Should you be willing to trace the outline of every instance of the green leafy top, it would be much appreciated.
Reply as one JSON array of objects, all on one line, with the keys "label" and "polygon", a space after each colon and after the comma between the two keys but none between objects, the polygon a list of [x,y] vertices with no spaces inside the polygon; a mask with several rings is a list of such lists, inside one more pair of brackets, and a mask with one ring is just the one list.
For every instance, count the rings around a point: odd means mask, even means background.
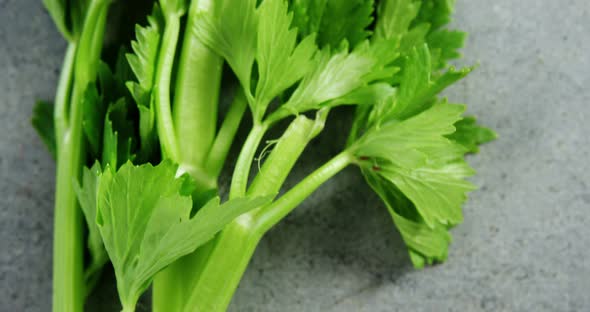
[{"label": "green leafy top", "polygon": [[[363,1],[362,6],[365,10],[353,10],[359,2],[354,0],[352,6],[338,5],[330,1],[326,3],[326,9],[334,7],[334,11],[321,16],[321,20],[326,22],[335,20],[338,9],[358,17],[365,16],[367,23],[361,23],[353,29],[339,30],[343,34],[337,42],[337,46],[327,45],[320,50],[315,45],[316,34],[311,30],[310,34],[297,41],[297,23],[302,23],[296,12],[320,5],[295,0],[289,13],[287,2],[283,0],[264,0],[257,9],[255,0],[240,1],[238,5],[232,0],[216,1],[218,16],[203,15],[195,30],[195,34],[215,51],[224,57],[237,76],[245,91],[256,122],[261,122],[266,114],[270,102],[292,86],[298,83],[291,97],[283,107],[281,112],[271,118],[275,121],[293,113],[295,114],[319,108],[322,103],[342,104],[342,101],[333,101],[369,84],[376,79],[375,72],[381,75],[392,76],[396,69],[388,66],[398,54],[394,50],[384,49],[382,45],[371,45],[367,42],[361,42],[350,52],[347,39],[358,41],[369,35],[365,28],[370,21],[371,1]],[[314,28],[317,21],[307,21],[308,30]],[[255,61],[258,69],[257,76],[253,75],[252,70]],[[353,35],[356,31],[360,31],[362,35]],[[293,15],[297,16],[293,23]]]},{"label": "green leafy top", "polygon": [[[474,146],[493,137],[492,131],[462,122],[463,106],[450,104],[437,97],[439,93],[471,72],[472,68],[456,69],[448,66],[448,61],[458,57],[465,38],[464,33],[445,29],[452,11],[452,1],[385,0],[379,2],[373,35],[369,30],[374,9],[374,1],[290,0],[263,0],[258,8],[255,0],[238,1],[223,0],[215,2],[217,15],[202,15],[194,33],[216,52],[222,55],[236,74],[246,94],[256,123],[265,122],[273,123],[287,116],[344,104],[359,104],[348,145],[351,151],[360,159],[359,164],[369,183],[386,203],[409,248],[412,261],[417,267],[445,259],[450,238],[448,228],[462,221],[461,206],[472,186],[465,178],[474,172],[463,160],[465,153],[474,150]],[[279,96],[282,101],[273,112],[267,112],[270,102]]]},{"label": "green leafy top", "polygon": [[480,145],[493,141],[497,138],[497,134],[493,131],[477,124],[476,118],[470,115],[455,123],[456,131],[446,137],[460,144],[470,153],[477,153]]},{"label": "green leafy top", "polygon": [[455,0],[421,0],[422,4],[418,15],[413,22],[414,25],[425,23],[429,23],[433,32],[443,27],[448,24],[451,20],[451,14],[453,13],[455,2]]},{"label": "green leafy top", "polygon": [[443,26],[449,21],[450,1],[385,0],[380,3],[373,42],[377,42],[392,38],[400,38],[399,52],[401,56],[393,63],[401,69],[394,78],[388,81],[393,89],[382,88],[374,102],[358,108],[349,142],[350,149],[359,159],[358,163],[368,183],[384,201],[409,250],[411,261],[418,267],[445,260],[451,237],[447,230],[462,221],[461,205],[465,201],[467,192],[473,190],[473,185],[464,179],[475,173],[464,160],[464,154],[477,151],[477,145],[493,139],[496,135],[490,130],[476,125],[475,120],[462,118],[465,106],[452,104],[436,96],[443,90],[467,75],[473,68],[466,68],[458,71],[447,65],[447,61],[459,56],[457,49],[463,45],[464,33],[444,30]]},{"label": "green leafy top", "polygon": [[[84,178],[84,187],[78,190],[87,218],[92,219],[93,200],[96,200],[96,222],[106,250],[113,264],[117,278],[117,287],[123,306],[129,309],[133,308],[142,292],[149,286],[155,274],[180,257],[193,251],[200,245],[208,241],[216,233],[236,217],[245,212],[268,203],[269,198],[244,199],[233,200],[220,205],[218,198],[211,200],[191,218],[192,204],[191,194],[195,188],[192,180],[186,175],[176,178],[177,166],[169,162],[164,162],[157,166],[147,165],[135,166],[129,162],[115,172],[109,165],[101,173],[96,170],[86,171]],[[92,175],[97,179],[95,184]]]},{"label": "green leafy top", "polygon": [[410,30],[410,25],[417,15],[420,8],[420,1],[412,0],[386,0],[380,2],[378,9],[378,17],[376,25],[374,39],[384,39],[405,36]]},{"label": "green leafy top", "polygon": [[343,41],[347,41],[351,46],[355,46],[369,37],[371,33],[368,29],[373,20],[374,0],[352,0],[348,1],[334,0],[290,0],[290,9],[294,15],[293,26],[297,28],[301,38],[313,34],[317,34],[317,42],[320,47],[330,46],[336,49]]},{"label": "green leafy top", "polygon": [[147,19],[149,23],[145,26],[136,25],[135,31],[136,39],[130,43],[134,54],[127,54],[127,60],[138,82],[127,82],[129,88],[138,104],[144,106],[149,107],[149,95],[153,87],[155,76],[155,69],[157,61],[161,37],[164,27],[164,19],[162,11],[159,6],[155,4],[151,14]]},{"label": "green leafy top", "polygon": [[313,35],[306,37],[301,43],[296,44],[297,30],[290,28],[292,18],[292,14],[287,12],[287,3],[283,1],[264,1],[260,6],[258,13],[260,17],[258,25],[258,36],[256,52],[256,58],[258,65],[259,80],[256,87],[256,98],[257,102],[253,107],[255,119],[261,121],[270,101],[302,78],[313,67],[312,57],[316,51]]},{"label": "green leafy top", "polygon": [[352,149],[359,159],[365,160],[359,164],[369,183],[386,203],[398,228],[411,251],[411,259],[417,267],[436,261],[443,261],[447,253],[447,246],[450,240],[446,230],[462,221],[461,206],[466,198],[466,193],[473,190],[473,186],[464,178],[471,176],[474,172],[463,160],[466,148],[446,137],[455,132],[454,124],[459,121],[465,106],[449,104],[443,100],[411,118],[400,120],[391,119],[371,128],[357,142]]},{"label": "green leafy top", "polygon": [[433,226],[437,223],[448,225],[453,225],[461,222],[460,207],[465,197],[464,193],[471,189],[471,185],[461,179],[472,174],[467,165],[461,161],[464,151],[460,146],[445,137],[455,131],[454,123],[459,120],[465,107],[458,105],[453,105],[442,102],[415,116],[400,122],[389,122],[369,131],[358,143],[355,152],[363,157],[367,157],[374,160],[369,164],[375,173],[394,183],[404,194],[410,198],[427,225]]},{"label": "green leafy top", "polygon": [[466,36],[465,32],[448,30],[443,27],[451,21],[451,15],[455,0],[426,0],[422,1],[412,0],[385,0],[380,2],[374,39],[379,40],[386,38],[400,37],[401,41],[400,52],[404,55],[414,47],[427,43],[431,51],[433,69],[438,70],[445,68],[449,60],[455,59],[460,56],[458,50],[463,47]]},{"label": "green leafy top", "polygon": [[135,76],[137,81],[127,81],[126,84],[137,105],[139,112],[139,133],[141,149],[140,155],[144,160],[149,159],[156,147],[156,141],[155,112],[153,92],[156,75],[156,69],[165,21],[162,9],[155,3],[152,12],[147,18],[148,24],[145,26],[136,25],[136,38],[131,44],[133,53],[126,55],[129,64]]}]

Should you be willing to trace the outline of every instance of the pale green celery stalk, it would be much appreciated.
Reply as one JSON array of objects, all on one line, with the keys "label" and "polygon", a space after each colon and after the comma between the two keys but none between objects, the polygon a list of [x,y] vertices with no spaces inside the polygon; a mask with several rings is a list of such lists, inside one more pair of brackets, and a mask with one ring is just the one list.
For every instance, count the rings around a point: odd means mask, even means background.
[{"label": "pale green celery stalk", "polygon": [[269,230],[286,216],[324,183],[348,166],[356,161],[353,155],[346,150],[333,158],[321,167],[308,176],[289,191],[269,206],[265,207],[259,213],[256,226],[258,231],[265,232]]},{"label": "pale green celery stalk", "polygon": [[[259,217],[256,210],[239,217],[233,222],[210,244],[208,257],[201,265],[198,277],[187,303],[185,311],[222,311],[227,307],[239,282],[260,239],[265,232],[256,230],[255,225]],[[298,117],[293,121],[279,140],[246,194],[252,197],[277,194],[295,163],[307,145],[323,128],[328,111],[319,112],[316,120],[310,120],[302,115]]]},{"label": "pale green celery stalk", "polygon": [[250,214],[246,214],[239,217],[222,231],[215,240],[213,247],[201,270],[197,281],[193,288],[183,311],[188,312],[196,312],[209,311],[214,312],[225,311],[246,268],[263,233],[258,232],[254,229]]},{"label": "pale green celery stalk", "polygon": [[[166,117],[169,111],[171,65],[175,58],[171,49],[177,45],[177,38],[163,46],[160,55],[169,56],[169,67],[158,72],[158,79],[165,82],[165,90],[158,91],[159,109],[165,113],[164,118],[158,120],[159,132],[167,136],[162,143],[168,157],[179,163],[180,170],[189,173],[197,183],[197,190],[193,197],[207,202],[206,197],[217,190],[217,174],[211,174],[205,165],[207,154],[211,148],[216,132],[217,112],[221,82],[223,59],[201,42],[192,30],[198,21],[200,12],[207,12],[213,9],[213,0],[193,0],[190,5],[175,82],[175,91],[172,110],[172,118],[169,122]],[[181,311],[185,297],[184,293],[190,289],[193,275],[190,270],[199,266],[198,254],[194,253],[180,259],[158,274],[154,278],[152,296],[152,311]],[[167,22],[164,38],[167,41],[168,32],[173,32],[178,37],[179,20]],[[162,73],[168,77],[161,77]]]},{"label": "pale green celery stalk", "polygon": [[248,103],[242,89],[240,89],[236,95],[228,111],[207,157],[205,168],[208,172],[210,176],[215,176],[216,178],[220,174],[240,124],[247,107]]},{"label": "pale green celery stalk", "polygon": [[247,195],[254,197],[259,196],[276,195],[279,191],[291,170],[310,141],[322,131],[328,114],[328,110],[324,110],[319,112],[316,120],[311,120],[303,115],[298,116],[289,126],[283,135],[272,149],[269,157],[265,161],[260,171],[256,176],[248,190]]},{"label": "pale green celery stalk", "polygon": [[178,68],[173,109],[173,116],[176,133],[180,146],[180,164],[184,167],[203,168],[209,151],[213,143],[217,127],[217,112],[220,90],[223,62],[222,58],[215,53],[198,39],[193,30],[200,13],[213,11],[213,0],[192,0],[190,8]]},{"label": "pale green celery stalk", "polygon": [[[216,244],[220,240],[219,236],[208,243],[198,248],[195,252],[180,259],[158,274],[154,280],[152,296],[152,307],[154,312],[176,312],[184,311],[188,300],[195,296],[194,291],[200,276],[204,270],[208,269],[208,261],[214,251],[218,252],[225,247]],[[209,162],[215,167],[215,172],[207,173],[216,179],[221,169],[247,105],[247,101],[238,93],[225,119],[214,144]],[[266,130],[265,128],[259,128],[258,132],[251,133],[249,142],[253,142],[248,145],[251,152],[250,162],[253,157],[260,141]],[[233,226],[230,224],[226,229],[231,232],[240,232],[240,229],[229,230]],[[233,257],[228,252],[226,257]]]},{"label": "pale green celery stalk", "polygon": [[158,133],[164,157],[178,162],[179,158],[179,148],[172,118],[171,105],[171,96],[170,91],[174,61],[180,30],[180,24],[181,12],[168,12],[165,17],[165,30],[162,39],[156,73],[155,94],[157,126]]},{"label": "pale green celery stalk", "polygon": [[[178,260],[156,276],[153,284],[152,299],[152,308],[154,312],[183,311],[187,299],[211,252],[215,246],[215,240],[198,248],[197,251]],[[239,92],[235,97],[217,135],[207,159],[205,168],[207,171],[207,176],[216,180],[222,168],[243,116],[247,107],[247,101],[243,92]],[[201,182],[197,185],[203,185]]]},{"label": "pale green celery stalk", "polygon": [[246,214],[241,216],[225,228],[217,239],[215,248],[212,252],[186,305],[184,312],[219,311],[225,311],[230,302],[232,297],[261,237],[273,226],[300,204],[320,186],[354,161],[353,156],[347,152],[343,152],[315,171],[270,206],[265,207],[253,218],[251,214]]},{"label": "pale green celery stalk", "polygon": [[[239,155],[234,171],[231,182],[230,191],[229,195],[230,199],[242,197],[246,196],[246,192],[248,183],[248,179],[252,163],[254,159],[257,150],[267,130],[274,124],[290,115],[291,114],[287,114],[287,110],[281,109],[272,114],[265,120],[261,122],[254,117],[254,124],[247,138]],[[326,110],[323,112],[327,115],[330,110]],[[284,111],[286,113],[280,113]]]},{"label": "pale green celery stalk", "polygon": [[[178,145],[177,134],[174,128],[171,109],[171,98],[170,91],[173,66],[180,30],[180,14],[168,14],[165,18],[166,22],[165,29],[160,49],[157,71],[156,72],[156,113],[158,134],[162,149],[163,156],[180,164],[180,150]],[[174,281],[178,279],[175,269],[166,269],[155,276],[153,284],[153,311],[177,311],[176,306],[180,304],[180,292],[176,289],[182,289],[182,281]],[[201,176],[196,172],[197,168],[184,168],[181,170],[188,171],[194,177],[198,175],[201,181]]]},{"label": "pale green celery stalk", "polygon": [[255,121],[253,126],[248,136],[238,157],[231,182],[229,198],[232,199],[243,197],[246,195],[246,192],[250,170],[257,150],[270,124]]},{"label": "pale green celery stalk", "polygon": [[70,42],[68,46],[62,67],[55,98],[54,119],[55,123],[56,141],[57,146],[62,146],[62,137],[67,128],[67,111],[69,107],[70,99],[73,85],[74,73],[74,64],[76,52],[76,42]]},{"label": "pale green celery stalk", "polygon": [[78,206],[72,183],[80,176],[84,150],[82,132],[82,111],[81,102],[85,89],[95,78],[101,51],[107,13],[110,1],[96,0],[90,3],[78,45],[78,49],[74,52],[75,47],[71,46],[68,51],[65,69],[70,66],[71,59],[75,53],[75,62],[73,66],[74,80],[69,107],[66,103],[68,97],[67,86],[59,89],[55,115],[57,127],[58,147],[54,226],[53,275],[53,311],[66,312],[73,312],[82,311],[85,291],[83,268],[83,238],[81,210]]}]

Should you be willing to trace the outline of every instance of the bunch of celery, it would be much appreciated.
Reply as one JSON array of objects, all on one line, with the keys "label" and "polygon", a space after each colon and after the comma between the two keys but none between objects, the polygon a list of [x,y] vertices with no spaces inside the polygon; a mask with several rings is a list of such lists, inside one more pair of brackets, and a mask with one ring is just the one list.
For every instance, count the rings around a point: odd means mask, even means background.
[{"label": "bunch of celery", "polygon": [[[494,132],[478,125],[473,117],[463,117],[464,107],[437,96],[442,90],[469,74],[471,68],[456,70],[447,62],[458,57],[466,34],[446,29],[454,0],[164,0],[154,1],[68,0],[44,0],[46,7],[69,44],[54,104],[38,103],[32,121],[57,161],[55,212],[53,311],[82,311],[85,297],[95,284],[105,263],[112,261],[123,311],[133,311],[141,294],[153,284],[153,311],[225,311],[256,247],[263,235],[323,184],[349,165],[358,166],[369,184],[383,200],[407,246],[412,263],[417,267],[445,260],[451,239],[448,230],[462,221],[461,206],[474,186],[464,179],[475,173],[464,160],[465,154],[477,152],[479,145],[495,138]],[[330,119],[330,111],[345,105],[356,107],[348,141],[341,152],[278,197],[278,193],[295,164]],[[233,171],[228,199],[222,204],[218,196],[218,179],[243,118],[251,118],[251,126],[235,163],[228,165]],[[234,93],[233,101],[224,113],[218,110],[221,91]],[[285,126],[282,137],[263,143],[270,128]],[[138,18],[132,42],[118,34],[133,32],[118,21],[134,22]],[[227,85],[221,81],[224,62],[231,70]],[[258,170],[251,169],[259,154],[266,155]]]}]

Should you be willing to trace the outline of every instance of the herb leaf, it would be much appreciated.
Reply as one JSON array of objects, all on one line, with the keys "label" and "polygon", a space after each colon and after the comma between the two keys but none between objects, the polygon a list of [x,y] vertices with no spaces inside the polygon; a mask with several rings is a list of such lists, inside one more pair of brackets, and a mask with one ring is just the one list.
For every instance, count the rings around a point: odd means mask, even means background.
[{"label": "herb leaf", "polygon": [[410,0],[385,0],[380,2],[378,9],[378,17],[374,37],[377,39],[388,39],[396,37],[401,37],[407,34],[410,29],[411,22],[415,19],[418,14],[420,7],[420,1]]},{"label": "herb leaf", "polygon": [[103,266],[107,263],[109,259],[103,243],[99,228],[96,222],[97,200],[97,193],[99,177],[101,173],[101,166],[97,161],[91,169],[83,168],[81,183],[74,183],[74,188],[81,208],[84,214],[86,222],[88,226],[88,233],[87,246],[90,256],[90,262],[85,272],[85,278],[88,288],[87,293],[91,291],[92,286],[96,283],[100,275]]},{"label": "herb leaf", "polygon": [[[425,250],[430,245],[418,246],[411,242],[418,239],[423,235],[441,232],[441,229],[455,225],[462,221],[461,206],[466,198],[466,193],[475,188],[465,178],[470,176],[475,172],[462,160],[466,149],[445,137],[455,132],[454,124],[460,119],[465,106],[449,104],[443,101],[413,117],[400,121],[393,120],[375,127],[367,132],[353,149],[359,158],[371,160],[361,165],[369,183],[386,202],[394,219],[409,247],[428,259],[442,261],[447,253],[441,242],[447,235],[440,236],[437,241],[433,235],[431,250]],[[407,199],[403,205],[392,203],[392,198],[399,200]],[[413,261],[421,259],[414,254]],[[427,243],[426,239],[419,242]]]},{"label": "herb leaf", "polygon": [[416,210],[415,206],[394,184],[380,176],[372,170],[363,170],[363,173],[368,183],[382,199],[391,215],[394,222],[408,248],[410,259],[416,268],[422,268],[426,264],[431,264],[435,262],[441,262],[446,259],[448,251],[448,246],[451,241],[451,235],[447,232],[447,227],[437,224],[433,227],[427,226]]},{"label": "herb leaf", "polygon": [[57,159],[57,148],[55,128],[53,113],[53,104],[46,102],[42,101],[38,101],[35,105],[33,109],[32,124],[38,134],[54,159]]},{"label": "herb leaf", "polygon": [[164,30],[164,17],[162,11],[159,6],[155,3],[151,15],[147,17],[148,25],[144,26],[137,25],[135,29],[136,36],[136,40],[131,42],[133,53],[126,55],[129,65],[138,82],[132,81],[127,81],[126,85],[137,105],[139,112],[139,133],[142,159],[149,159],[156,145],[155,108],[153,102],[152,92],[156,76],[156,68],[161,38]]},{"label": "herb leaf", "polygon": [[460,144],[465,147],[467,152],[471,153],[475,153],[479,152],[479,145],[485,144],[494,140],[497,138],[497,134],[492,130],[477,124],[476,118],[472,116],[468,116],[455,123],[456,131],[446,137]]},{"label": "herb leaf", "polygon": [[282,0],[266,0],[259,6],[258,13],[259,17],[256,56],[258,67],[259,79],[256,89],[256,103],[252,108],[256,120],[261,121],[271,100],[298,81],[308,72],[313,64],[311,59],[317,49],[314,42],[314,36],[309,36],[296,46],[297,30],[290,28],[293,13],[288,13],[288,4]]},{"label": "herb leaf", "polygon": [[258,19],[258,15],[256,11],[256,0],[243,0],[239,1],[223,0],[217,0],[214,4],[213,15],[209,12],[204,12],[199,15],[199,22],[195,24],[195,28],[192,30],[196,36],[226,60],[240,81],[248,98],[251,99],[251,82],[252,70],[256,55],[256,42]]},{"label": "herb leaf", "polygon": [[199,210],[195,216],[191,218],[192,200],[189,194],[193,191],[194,186],[186,175],[176,178],[177,166],[167,161],[156,166],[148,165],[135,166],[129,162],[124,165],[116,172],[108,166],[100,176],[97,198],[97,222],[106,249],[114,267],[118,283],[117,287],[123,306],[132,308],[141,294],[150,284],[155,274],[180,257],[193,251],[200,245],[208,241],[216,233],[236,217],[245,212],[268,203],[269,198],[243,199],[236,199],[220,205],[218,198],[212,200]]},{"label": "herb leaf", "polygon": [[406,58],[399,84],[399,94],[389,113],[391,118],[405,119],[418,113],[429,107],[435,100],[436,95],[449,86],[468,75],[472,71],[472,67],[456,70],[451,67],[448,71],[442,74],[432,75],[432,63],[430,51],[426,45],[422,45],[413,49]]}]

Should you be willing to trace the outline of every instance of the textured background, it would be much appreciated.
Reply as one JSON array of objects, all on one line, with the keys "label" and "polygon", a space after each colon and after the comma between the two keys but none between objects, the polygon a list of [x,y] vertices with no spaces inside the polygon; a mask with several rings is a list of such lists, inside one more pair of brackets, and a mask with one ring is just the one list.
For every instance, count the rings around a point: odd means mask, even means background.
[{"label": "textured background", "polygon": [[[590,311],[588,292],[590,288],[590,138],[590,60],[590,5],[587,0],[552,1],[548,0],[458,0],[455,25],[472,33],[465,53],[467,64],[481,62],[478,70],[448,93],[452,100],[469,103],[469,111],[499,132],[500,140],[483,148],[481,154],[469,160],[480,174],[473,181],[480,187],[465,207],[465,223],[453,231],[454,241],[447,264],[418,271],[413,270],[387,212],[365,184],[356,170],[348,169],[316,193],[262,241],[235,297],[230,311]],[[0,311],[50,311],[52,211],[54,163],[29,125],[32,106],[35,99],[52,99],[65,46],[38,0],[0,0]],[[315,145],[325,149],[304,160],[295,175],[299,177],[338,150],[338,124],[334,121]],[[94,295],[90,302],[94,311],[117,311],[109,275],[103,280],[102,293]]]}]

